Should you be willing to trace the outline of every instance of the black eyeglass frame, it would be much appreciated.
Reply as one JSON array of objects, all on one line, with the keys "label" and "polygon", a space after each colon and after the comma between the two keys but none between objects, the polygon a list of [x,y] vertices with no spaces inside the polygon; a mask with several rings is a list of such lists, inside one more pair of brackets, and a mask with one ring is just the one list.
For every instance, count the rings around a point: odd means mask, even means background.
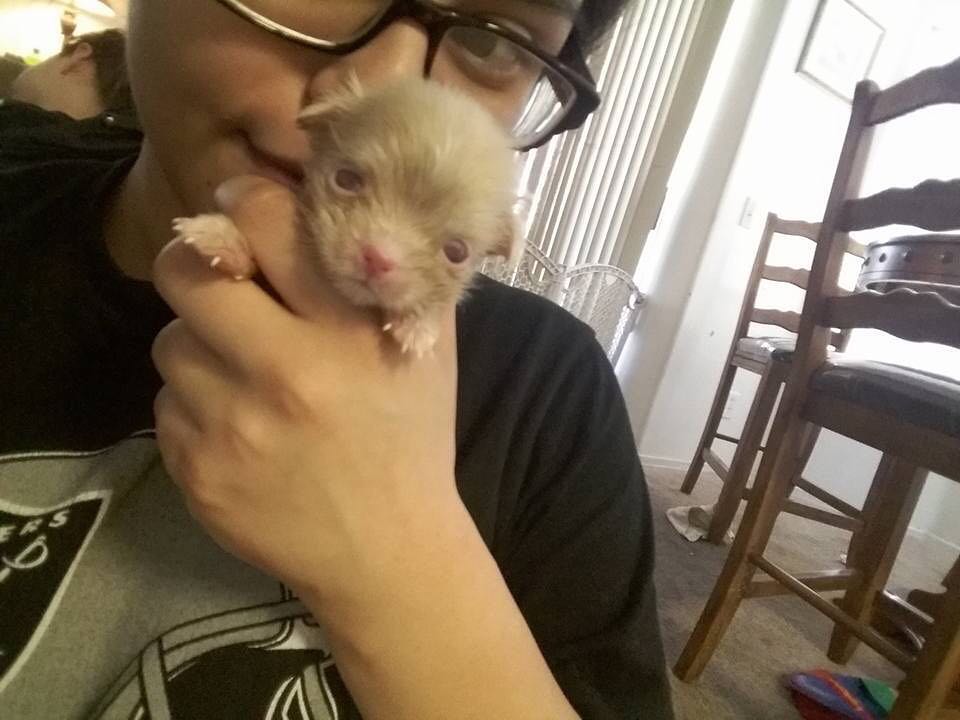
[{"label": "black eyeglass frame", "polygon": [[452,27],[467,27],[493,32],[517,44],[567,80],[576,92],[575,100],[553,128],[534,141],[516,149],[525,151],[541,146],[556,135],[581,126],[601,102],[585,60],[577,28],[573,29],[559,55],[555,56],[545,51],[527,38],[507,27],[447,8],[442,8],[424,0],[393,0],[380,15],[375,17],[351,39],[343,41],[331,41],[305,34],[281,24],[253,10],[241,0],[216,0],[221,4],[244,19],[273,34],[307,47],[336,55],[347,54],[361,47],[392,23],[401,18],[411,18],[424,27],[428,36],[428,50],[424,71],[429,74],[437,47],[446,32]]}]

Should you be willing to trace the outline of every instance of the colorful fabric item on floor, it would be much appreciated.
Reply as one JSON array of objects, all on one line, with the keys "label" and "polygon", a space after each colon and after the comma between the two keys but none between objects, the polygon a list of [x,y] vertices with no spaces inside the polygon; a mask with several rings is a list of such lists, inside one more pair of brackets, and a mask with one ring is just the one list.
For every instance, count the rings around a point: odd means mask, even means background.
[{"label": "colorful fabric item on floor", "polygon": [[798,710],[803,720],[845,720],[845,716],[839,714],[822,706],[799,691],[792,688],[790,690],[793,703]]},{"label": "colorful fabric item on floor", "polygon": [[893,705],[896,699],[896,691],[883,683],[872,679],[863,679],[862,681],[866,689],[874,701],[878,704],[888,713],[892,710]]},{"label": "colorful fabric item on floor", "polygon": [[837,674],[823,669],[794,674],[785,678],[792,693],[794,703],[806,720],[840,720],[848,718],[852,720],[882,720],[886,718],[895,698],[893,691],[885,685],[872,680],[866,681],[861,678]]}]

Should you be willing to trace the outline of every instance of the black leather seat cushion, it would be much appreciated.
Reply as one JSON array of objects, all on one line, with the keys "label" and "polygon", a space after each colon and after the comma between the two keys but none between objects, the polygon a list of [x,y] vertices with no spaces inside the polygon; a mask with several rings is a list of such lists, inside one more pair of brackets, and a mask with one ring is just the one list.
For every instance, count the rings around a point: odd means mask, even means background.
[{"label": "black leather seat cushion", "polygon": [[791,362],[795,349],[795,338],[760,337],[758,338],[741,338],[737,344],[736,354],[761,363],[765,363],[772,359],[778,362]]},{"label": "black leather seat cushion", "polygon": [[888,415],[893,415],[914,424],[955,437],[960,438],[960,381],[920,370],[872,361],[837,357],[827,362],[813,376],[811,382],[812,389],[846,401],[850,401]]}]

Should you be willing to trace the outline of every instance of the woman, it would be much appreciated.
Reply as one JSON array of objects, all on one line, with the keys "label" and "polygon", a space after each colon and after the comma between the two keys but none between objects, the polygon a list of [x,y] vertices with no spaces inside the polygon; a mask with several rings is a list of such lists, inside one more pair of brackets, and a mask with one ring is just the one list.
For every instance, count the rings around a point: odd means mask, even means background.
[{"label": "woman", "polygon": [[[0,544],[10,572],[0,582],[9,630],[0,661],[0,704],[16,717],[153,717],[671,718],[652,588],[652,534],[645,486],[615,376],[588,328],[548,302],[485,280],[457,310],[451,308],[434,358],[402,363],[384,347],[377,326],[295,263],[294,198],[308,141],[294,124],[298,112],[354,72],[366,86],[417,73],[465,88],[501,117],[521,148],[542,141],[592,107],[589,87],[576,72],[579,39],[595,37],[622,9],[623,2],[469,0],[461,3],[190,0],[140,0],[130,5],[129,71],[145,139],[136,152],[113,160],[17,162],[1,169],[5,207],[0,224],[8,273],[0,290],[0,311],[17,319],[1,363],[0,494]],[[228,214],[250,241],[271,292],[254,282],[224,280],[170,240],[170,219],[216,208]],[[513,77],[517,68],[534,68],[560,96],[533,124],[513,125],[522,108],[504,111],[503,94],[471,86],[479,69]]]}]

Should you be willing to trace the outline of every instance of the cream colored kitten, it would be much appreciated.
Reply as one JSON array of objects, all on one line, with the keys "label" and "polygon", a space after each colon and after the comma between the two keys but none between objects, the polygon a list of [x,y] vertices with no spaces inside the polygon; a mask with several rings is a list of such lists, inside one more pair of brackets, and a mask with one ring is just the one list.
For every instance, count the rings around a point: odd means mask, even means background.
[{"label": "cream colored kitten", "polygon": [[[298,123],[310,133],[313,155],[306,164],[300,196],[304,260],[313,263],[345,298],[358,305],[379,307],[383,313],[383,326],[404,350],[420,356],[434,347],[442,310],[461,299],[482,259],[491,254],[516,259],[521,249],[520,232],[513,212],[515,171],[513,153],[507,135],[488,112],[467,96],[434,82],[412,77],[366,93],[354,78],[344,90],[304,110]],[[218,269],[238,279],[250,278],[257,270],[247,244],[231,221],[221,214],[175,219],[174,231]]]}]

